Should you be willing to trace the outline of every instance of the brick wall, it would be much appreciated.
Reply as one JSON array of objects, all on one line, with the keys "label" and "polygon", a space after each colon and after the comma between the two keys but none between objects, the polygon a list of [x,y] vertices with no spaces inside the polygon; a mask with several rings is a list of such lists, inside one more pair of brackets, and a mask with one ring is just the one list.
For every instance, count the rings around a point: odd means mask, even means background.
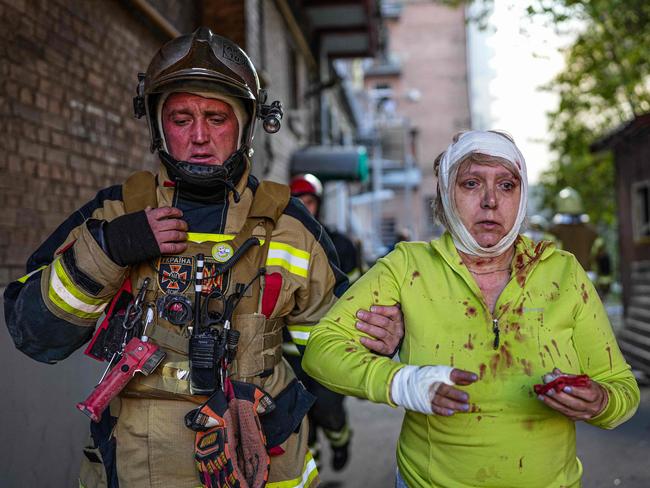
[{"label": "brick wall", "polygon": [[[93,197],[100,188],[121,182],[134,170],[155,169],[156,161],[148,151],[149,137],[145,121],[133,119],[132,105],[137,73],[145,70],[151,57],[166,38],[127,0],[0,0],[0,24],[12,27],[0,30],[0,205],[3,211],[0,215],[0,287],[23,275],[26,260],[47,235],[71,213]],[[293,42],[282,17],[272,2],[261,0],[229,0],[189,2],[180,10],[178,1],[150,0],[150,4],[156,8],[181,32],[190,32],[198,22],[241,44],[251,57],[270,93],[270,100],[288,101],[289,52]],[[305,144],[311,133],[316,100],[299,97],[300,110],[286,111],[282,130],[272,137],[258,128],[255,140],[254,172],[257,176],[287,182],[289,156],[298,147]],[[309,85],[305,59],[298,55],[299,90],[303,95]]]},{"label": "brick wall", "polygon": [[42,240],[68,215],[94,195],[98,189],[121,181],[134,170],[153,168],[153,159],[148,150],[148,132],[144,120],[133,119],[132,104],[137,72],[145,70],[149,60],[164,39],[119,1],[0,0],[0,24],[11,27],[0,29],[0,208],[0,287],[23,274],[26,259]]}]

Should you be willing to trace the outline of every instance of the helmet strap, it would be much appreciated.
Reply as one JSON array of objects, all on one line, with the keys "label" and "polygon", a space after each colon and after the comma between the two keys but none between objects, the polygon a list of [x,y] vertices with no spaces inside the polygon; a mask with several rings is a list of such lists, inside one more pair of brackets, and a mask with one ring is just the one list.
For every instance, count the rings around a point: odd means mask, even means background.
[{"label": "helmet strap", "polygon": [[177,187],[178,196],[184,199],[204,203],[222,203],[231,190],[236,204],[239,200],[239,194],[235,188],[245,171],[244,155],[248,148],[242,147],[236,151],[221,165],[203,165],[175,159],[167,152],[161,149],[158,151],[160,159],[167,170],[170,178],[174,181],[180,180],[181,184]]}]

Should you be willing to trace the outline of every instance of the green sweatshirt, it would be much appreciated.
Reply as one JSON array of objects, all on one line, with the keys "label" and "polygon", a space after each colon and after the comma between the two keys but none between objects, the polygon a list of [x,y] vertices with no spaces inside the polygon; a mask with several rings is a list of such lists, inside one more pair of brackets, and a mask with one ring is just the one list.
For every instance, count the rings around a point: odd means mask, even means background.
[{"label": "green sweatshirt", "polygon": [[[370,352],[358,342],[362,334],[354,328],[356,311],[377,304],[401,303],[407,332],[399,355],[402,362],[415,365],[448,365],[478,373],[480,381],[463,388],[470,396],[471,412],[445,417],[406,411],[397,448],[398,467],[409,487],[579,487],[582,467],[576,456],[575,423],[538,400],[532,386],[556,366],[566,373],[587,374],[608,390],[609,402],[603,412],[589,423],[609,430],[631,417],[639,404],[639,388],[617,345],[603,306],[586,274],[572,254],[557,250],[549,241],[535,245],[526,237],[517,238],[511,278],[497,301],[493,315],[483,300],[479,287],[459,257],[449,233],[430,243],[401,243],[350,288],[312,332],[302,364],[309,374],[332,390],[392,405],[389,393],[392,377],[403,365]],[[495,348],[494,324],[499,328],[499,345]]]}]

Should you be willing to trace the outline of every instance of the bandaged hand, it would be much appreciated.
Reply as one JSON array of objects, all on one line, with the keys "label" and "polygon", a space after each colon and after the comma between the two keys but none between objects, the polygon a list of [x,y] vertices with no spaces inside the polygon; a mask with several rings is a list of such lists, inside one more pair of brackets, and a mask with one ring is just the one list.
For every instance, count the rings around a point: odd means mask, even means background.
[{"label": "bandaged hand", "polygon": [[407,409],[426,414],[433,414],[449,416],[457,412],[467,412],[469,408],[469,394],[452,386],[457,385],[466,386],[478,380],[478,376],[474,373],[446,366],[417,366],[407,365],[394,375],[391,385],[391,397],[394,403]]}]

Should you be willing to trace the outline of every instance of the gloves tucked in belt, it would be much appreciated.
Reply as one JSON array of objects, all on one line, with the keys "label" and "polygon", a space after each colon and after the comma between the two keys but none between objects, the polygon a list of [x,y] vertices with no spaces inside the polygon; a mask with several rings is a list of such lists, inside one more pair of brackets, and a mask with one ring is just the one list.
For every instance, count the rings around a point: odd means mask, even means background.
[{"label": "gloves tucked in belt", "polygon": [[205,488],[221,488],[238,486],[242,488],[260,488],[266,485],[271,461],[266,450],[266,440],[260,424],[259,416],[273,410],[274,404],[270,396],[254,385],[241,382],[225,380],[225,391],[217,390],[203,406],[188,413],[185,418],[186,427],[196,431],[195,442],[195,459],[201,482]]}]

